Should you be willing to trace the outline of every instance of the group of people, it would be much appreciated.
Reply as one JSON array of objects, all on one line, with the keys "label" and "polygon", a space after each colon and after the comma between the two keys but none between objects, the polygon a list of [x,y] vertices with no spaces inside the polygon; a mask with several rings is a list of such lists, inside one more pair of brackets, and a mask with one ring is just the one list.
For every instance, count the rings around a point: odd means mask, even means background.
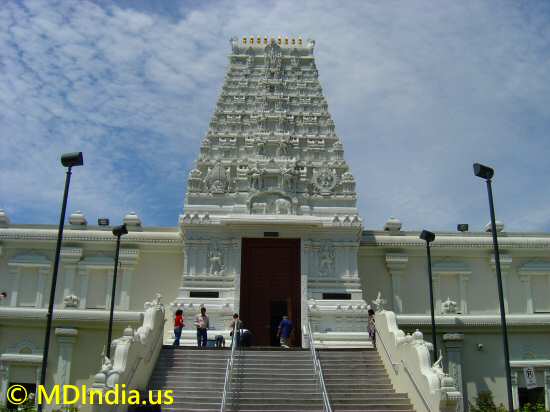
[{"label": "group of people", "polygon": [[[197,339],[197,348],[203,348],[207,347],[208,338],[207,337],[207,332],[210,327],[209,317],[206,313],[206,309],[203,305],[200,310],[200,313],[196,315],[193,325],[196,327]],[[279,338],[281,347],[287,349],[289,348],[289,339],[291,335],[293,327],[292,321],[285,314],[282,318],[277,330],[277,337]],[[243,327],[243,322],[237,313],[235,313],[229,327],[231,331],[230,335],[235,340],[238,347],[246,337],[246,331]],[[179,346],[183,329],[185,327],[183,311],[179,309],[175,312],[174,323],[174,334],[175,338],[173,344],[175,346]],[[236,334],[233,333],[236,329]]]},{"label": "group of people", "polygon": [[[197,348],[203,348],[207,347],[207,331],[210,327],[209,317],[206,313],[206,309],[203,305],[200,310],[200,313],[196,315],[193,325],[196,327],[197,339]],[[277,333],[277,337],[280,341],[280,346],[285,349],[289,349],[289,341],[293,328],[293,323],[285,314],[278,326]],[[229,326],[231,331],[230,335],[236,340],[236,345],[239,346],[243,337],[243,323],[236,312]],[[175,312],[174,325],[174,331],[175,339],[173,343],[174,346],[179,346],[183,328],[185,328],[183,311],[179,309]],[[374,310],[368,309],[368,319],[367,330],[373,344],[376,348],[376,329],[375,325]],[[234,336],[235,329],[237,331]]]}]

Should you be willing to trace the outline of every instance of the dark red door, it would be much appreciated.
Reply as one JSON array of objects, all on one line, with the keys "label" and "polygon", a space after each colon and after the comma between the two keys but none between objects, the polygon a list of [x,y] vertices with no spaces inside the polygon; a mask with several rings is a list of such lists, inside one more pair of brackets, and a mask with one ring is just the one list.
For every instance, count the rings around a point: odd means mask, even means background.
[{"label": "dark red door", "polygon": [[260,239],[244,238],[242,244],[240,315],[247,329],[251,331],[254,337],[254,345],[261,346],[276,346],[278,342],[275,336],[276,328],[283,314],[287,314],[294,324],[291,344],[295,346],[301,346],[300,318],[300,239]]}]

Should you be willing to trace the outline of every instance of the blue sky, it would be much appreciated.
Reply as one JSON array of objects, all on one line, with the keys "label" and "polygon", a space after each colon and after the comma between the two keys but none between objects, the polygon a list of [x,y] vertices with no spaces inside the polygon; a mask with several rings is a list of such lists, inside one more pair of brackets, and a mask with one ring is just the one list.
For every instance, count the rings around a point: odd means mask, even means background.
[{"label": "blue sky", "polygon": [[0,8],[0,205],[15,223],[57,223],[65,173],[57,160],[62,152],[83,150],[86,166],[74,170],[68,211],[82,210],[90,222],[104,215],[117,224],[128,211],[137,211],[146,226],[175,226],[182,210],[187,176],[208,126],[225,74],[230,37],[254,34],[299,36],[316,39],[316,59],[324,92],[358,186],[360,212],[368,229],[380,229],[390,215],[402,219],[404,229],[454,230],[456,223],[469,223],[472,229],[481,229],[489,219],[485,185],[471,174],[473,161],[485,162],[497,169],[494,184],[497,216],[509,231],[550,231],[550,3],[545,1],[331,1],[120,1],[7,1]]}]

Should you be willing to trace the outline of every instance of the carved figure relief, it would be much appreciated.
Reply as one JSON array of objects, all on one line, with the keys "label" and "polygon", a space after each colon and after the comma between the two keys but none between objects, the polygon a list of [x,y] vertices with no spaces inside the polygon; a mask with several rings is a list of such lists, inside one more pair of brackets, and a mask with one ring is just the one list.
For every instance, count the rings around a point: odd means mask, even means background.
[{"label": "carved figure relief", "polygon": [[338,182],[337,174],[335,169],[330,170],[329,168],[325,167],[314,172],[313,181],[314,185],[321,194],[330,194],[337,184]]},{"label": "carved figure relief", "polygon": [[227,191],[229,184],[229,180],[227,171],[222,166],[219,160],[212,169],[210,169],[206,178],[208,187],[211,193],[224,193]]},{"label": "carved figure relief", "polygon": [[296,187],[296,183],[297,173],[295,169],[288,163],[281,171],[281,186],[283,190],[288,191],[295,191]]},{"label": "carved figure relief", "polygon": [[319,255],[319,271],[321,275],[325,276],[329,276],[334,274],[335,259],[335,252],[334,247],[330,241],[326,241],[321,244]]},{"label": "carved figure relief", "polygon": [[216,275],[223,274],[224,267],[223,262],[223,253],[217,243],[212,242],[210,246],[208,254],[209,264],[209,274]]},{"label": "carved figure relief", "polygon": [[259,194],[250,200],[250,214],[270,214],[285,215],[294,214],[293,201],[276,193],[262,193],[264,194]]},{"label": "carved figure relief", "polygon": [[261,179],[262,173],[260,169],[259,168],[258,163],[251,168],[248,173],[249,179],[249,185],[250,189],[255,190],[261,190],[262,186],[262,182]]},{"label": "carved figure relief", "polygon": [[442,314],[452,314],[456,313],[457,306],[457,302],[451,300],[450,297],[447,297],[447,300],[441,303],[441,310]]}]

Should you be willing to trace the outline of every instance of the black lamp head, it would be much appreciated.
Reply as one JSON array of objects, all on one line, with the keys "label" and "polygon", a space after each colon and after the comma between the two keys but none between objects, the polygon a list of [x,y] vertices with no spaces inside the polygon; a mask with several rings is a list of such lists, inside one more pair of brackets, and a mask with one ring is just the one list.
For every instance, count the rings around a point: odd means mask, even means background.
[{"label": "black lamp head", "polygon": [[432,232],[425,230],[423,230],[420,235],[419,238],[429,243],[435,240],[435,234]]},{"label": "black lamp head", "polygon": [[61,162],[64,167],[82,166],[83,164],[83,156],[82,152],[71,152],[73,153],[68,153],[62,154],[61,158]]},{"label": "black lamp head", "polygon": [[483,165],[479,163],[475,163],[473,164],[474,172],[475,176],[488,180],[492,178],[494,174],[494,170],[491,168],[487,166]]},{"label": "black lamp head", "polygon": [[112,231],[113,235],[119,237],[128,233],[128,232],[125,222],[124,224],[114,227]]},{"label": "black lamp head", "polygon": [[469,229],[469,225],[467,224],[458,224],[457,227],[457,231],[463,232],[467,232]]}]

